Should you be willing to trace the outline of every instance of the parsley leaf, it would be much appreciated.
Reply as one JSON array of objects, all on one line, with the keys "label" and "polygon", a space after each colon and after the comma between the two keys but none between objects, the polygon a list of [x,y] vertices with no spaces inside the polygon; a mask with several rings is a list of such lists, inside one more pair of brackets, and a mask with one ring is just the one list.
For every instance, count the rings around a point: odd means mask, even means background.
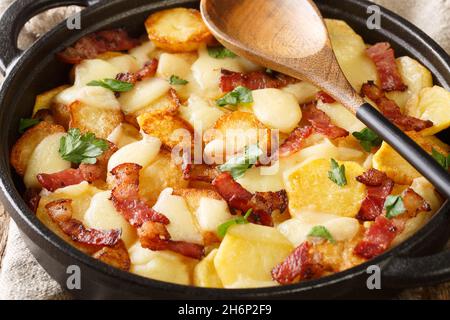
[{"label": "parsley leaf", "polygon": [[399,195],[389,195],[386,199],[384,204],[384,208],[386,211],[386,217],[390,219],[402,214],[406,211],[406,209],[404,205],[402,197]]},{"label": "parsley leaf", "polygon": [[131,90],[134,86],[134,84],[114,79],[110,79],[106,78],[108,79],[99,80],[95,80],[88,83],[86,84],[89,86],[100,86],[115,92],[126,92]]},{"label": "parsley leaf", "polygon": [[218,226],[218,227],[217,231],[219,236],[222,238],[226,235],[228,228],[232,226],[232,225],[241,224],[245,224],[249,223],[248,220],[248,218],[252,212],[252,209],[249,209],[243,217],[242,216],[228,221]]},{"label": "parsley leaf", "polygon": [[175,75],[172,75],[169,80],[169,83],[172,85],[185,85],[189,83],[189,81],[183,79]]},{"label": "parsley leaf", "polygon": [[449,170],[450,164],[450,155],[446,156],[443,154],[442,154],[433,148],[432,151],[432,156],[441,166],[447,170]]},{"label": "parsley leaf", "polygon": [[345,174],[345,166],[341,164],[340,168],[339,165],[336,160],[332,159],[331,160],[331,169],[328,173],[328,178],[335,183],[341,187],[346,185],[347,184],[347,180]]},{"label": "parsley leaf", "polygon": [[240,103],[252,103],[253,101],[253,97],[252,92],[251,90],[247,88],[242,86],[238,86],[232,91],[226,94],[221,98],[219,98],[216,102],[218,106],[222,107],[228,105],[236,106]]},{"label": "parsley leaf", "polygon": [[216,46],[214,47],[209,47],[207,48],[209,56],[213,58],[219,59],[230,58],[234,58],[238,56],[228,49],[222,46]]},{"label": "parsley leaf", "polygon": [[22,118],[20,119],[19,128],[19,133],[23,133],[28,129],[38,124],[38,123],[42,121],[39,119]]},{"label": "parsley leaf", "polygon": [[219,166],[218,169],[222,172],[230,172],[232,176],[235,180],[239,178],[244,175],[244,173],[256,163],[259,157],[263,152],[257,145],[252,145],[245,148],[243,155],[236,156],[230,159],[225,163]]},{"label": "parsley leaf", "polygon": [[90,132],[82,135],[78,128],[73,128],[68,131],[67,136],[61,137],[60,141],[60,145],[59,152],[62,158],[73,163],[80,163],[95,164],[97,160],[96,158],[102,154],[109,147],[106,141],[101,139],[97,139],[94,134]]},{"label": "parsley leaf", "polygon": [[319,225],[318,226],[314,226],[308,234],[307,236],[309,237],[313,237],[322,238],[328,240],[329,242],[334,244],[336,242],[334,238],[326,227]]},{"label": "parsley leaf", "polygon": [[365,151],[370,152],[374,146],[375,147],[380,146],[382,142],[382,140],[375,132],[368,128],[365,128],[359,132],[353,132],[352,135],[357,139],[358,139],[361,145]]}]

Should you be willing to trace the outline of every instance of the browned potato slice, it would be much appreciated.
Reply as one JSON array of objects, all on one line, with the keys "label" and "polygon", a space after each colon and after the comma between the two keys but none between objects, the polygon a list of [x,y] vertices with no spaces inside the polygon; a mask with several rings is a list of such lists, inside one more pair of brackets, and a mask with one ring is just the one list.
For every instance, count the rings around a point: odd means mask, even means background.
[{"label": "browned potato slice", "polygon": [[206,189],[202,189],[187,188],[183,189],[177,189],[173,191],[173,195],[177,195],[183,197],[186,201],[191,210],[194,211],[198,209],[201,198],[211,198],[217,200],[223,200],[223,198],[214,190]]},{"label": "browned potato slice", "polygon": [[193,128],[188,122],[166,110],[156,110],[141,115],[137,118],[140,128],[147,134],[159,138],[163,144],[172,149],[176,146],[188,141],[182,141],[188,138],[191,145],[192,145],[193,135]]},{"label": "browned potato slice", "polygon": [[174,89],[170,89],[169,92],[146,107],[137,111],[131,114],[136,117],[137,117],[144,113],[153,111],[158,110],[164,110],[169,112],[174,113],[178,111],[181,104],[179,97]]},{"label": "browned potato slice", "polygon": [[55,96],[59,94],[61,92],[69,87],[68,85],[63,85],[38,95],[35,100],[35,103],[33,111],[33,115],[34,115],[40,110],[45,109],[49,109]]},{"label": "browned potato slice", "polygon": [[157,12],[149,16],[145,23],[148,35],[150,39],[156,46],[170,52],[187,52],[196,50],[204,43],[211,43],[214,38],[204,23],[198,10],[185,8],[174,8]]},{"label": "browned potato slice", "polygon": [[22,176],[24,175],[30,158],[34,150],[39,143],[46,137],[55,133],[62,132],[66,132],[62,126],[52,124],[48,122],[44,121],[26,131],[15,144],[12,149],[10,158],[11,164],[15,169],[18,174]]},{"label": "browned potato slice", "polygon": [[167,151],[162,150],[151,164],[142,170],[140,176],[140,194],[147,199],[152,207],[156,202],[158,197],[162,190],[168,187],[176,189],[185,188],[188,186],[188,181],[184,180],[182,171],[180,166],[176,165],[171,158],[171,153]]},{"label": "browned potato slice", "polygon": [[83,132],[91,132],[95,134],[97,138],[106,139],[109,135],[123,120],[123,113],[119,110],[108,110],[89,106],[78,101],[76,101],[69,106],[71,118],[69,127],[74,128],[79,128]]},{"label": "browned potato slice", "polygon": [[70,128],[69,127],[70,120],[71,116],[70,115],[70,111],[67,105],[59,103],[53,103],[50,108],[51,111],[54,119],[56,123],[62,126],[66,129]]}]

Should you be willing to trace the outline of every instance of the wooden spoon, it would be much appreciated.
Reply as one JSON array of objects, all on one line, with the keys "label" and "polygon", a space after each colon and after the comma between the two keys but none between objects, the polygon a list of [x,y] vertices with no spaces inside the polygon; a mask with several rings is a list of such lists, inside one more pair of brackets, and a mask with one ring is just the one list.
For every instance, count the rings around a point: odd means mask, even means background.
[{"label": "wooden spoon", "polygon": [[327,30],[319,10],[311,0],[201,0],[201,10],[204,21],[215,36],[222,44],[237,54],[266,67],[312,83],[328,93],[340,102],[358,118],[387,142],[425,177],[446,197],[450,199],[450,174],[434,159],[410,138],[388,120],[376,109],[364,101],[348,82],[339,65],[332,49]]}]

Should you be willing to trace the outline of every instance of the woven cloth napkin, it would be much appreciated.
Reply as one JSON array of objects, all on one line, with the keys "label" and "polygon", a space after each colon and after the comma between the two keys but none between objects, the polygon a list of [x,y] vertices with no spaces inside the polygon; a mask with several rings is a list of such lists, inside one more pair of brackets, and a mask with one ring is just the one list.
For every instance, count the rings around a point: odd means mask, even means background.
[{"label": "woven cloth napkin", "polygon": [[[63,290],[40,266],[29,252],[21,238],[20,233],[15,223],[11,219],[8,235],[8,239],[0,271],[0,299],[69,299],[70,295]],[[375,0],[374,2],[394,11],[416,25],[439,43],[446,51],[450,52],[450,8],[450,0]],[[19,40],[19,46],[25,48],[31,43],[61,20],[80,9],[76,7],[54,9],[43,13],[29,21],[25,26]],[[13,0],[0,0],[0,13],[4,10]],[[407,298],[415,298],[410,293]],[[335,4],[339,7],[339,0]]]}]

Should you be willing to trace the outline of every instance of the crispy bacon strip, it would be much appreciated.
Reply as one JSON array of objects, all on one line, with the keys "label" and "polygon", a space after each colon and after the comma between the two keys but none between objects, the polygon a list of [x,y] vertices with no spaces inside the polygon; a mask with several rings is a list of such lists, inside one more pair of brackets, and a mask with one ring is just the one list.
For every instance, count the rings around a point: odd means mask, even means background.
[{"label": "crispy bacon strip", "polygon": [[152,77],[155,75],[158,65],[158,60],[155,58],[145,64],[143,68],[136,72],[132,72],[120,73],[116,76],[116,80],[118,80],[134,84],[137,82],[141,81],[146,78]]},{"label": "crispy bacon strip", "polygon": [[106,246],[101,249],[93,254],[92,257],[110,265],[117,268],[125,271],[129,271],[131,263],[128,251],[123,240],[119,240],[115,246],[111,247]]},{"label": "crispy bacon strip", "polygon": [[112,30],[108,30],[96,32],[85,36],[80,39],[72,46],[67,48],[56,55],[63,62],[71,64],[77,64],[86,59],[91,59],[95,58],[99,55],[108,51],[124,51],[132,49],[139,44],[139,41],[130,37],[124,29],[114,29]]},{"label": "crispy bacon strip", "polygon": [[407,89],[407,87],[404,83],[396,64],[394,51],[387,42],[377,43],[366,50],[366,53],[375,64],[382,85],[382,89],[386,91],[403,91]]},{"label": "crispy bacon strip", "polygon": [[273,226],[273,223],[271,215],[273,211],[278,210],[282,211],[286,210],[288,201],[286,191],[282,190],[277,192],[258,192],[253,194],[245,189],[237,182],[233,179],[230,173],[224,172],[215,178],[212,183],[217,191],[232,208],[239,210],[244,213],[251,209],[252,209],[252,213],[249,218],[251,222],[269,226]]},{"label": "crispy bacon strip", "polygon": [[298,281],[320,277],[323,272],[323,268],[320,262],[320,255],[313,253],[313,246],[308,242],[303,242],[281,263],[274,268],[271,273],[274,280],[283,285],[292,283],[298,280]]},{"label": "crispy bacon strip", "polygon": [[222,69],[222,75],[220,81],[220,87],[223,92],[229,92],[239,86],[243,86],[251,90],[254,90],[268,88],[279,88],[284,87],[290,84],[299,82],[299,80],[280,73],[275,73],[272,75],[262,71],[256,71],[248,73],[240,73]]},{"label": "crispy bacon strip", "polygon": [[41,198],[39,192],[41,191],[40,190],[33,188],[27,188],[24,194],[24,199],[28,207],[29,207],[35,214],[39,205],[40,199]]},{"label": "crispy bacon strip", "polygon": [[104,231],[85,227],[80,221],[72,218],[72,200],[68,199],[61,199],[48,203],[45,207],[49,216],[61,229],[64,233],[71,237],[74,241],[85,245],[100,246],[109,246],[111,247],[117,244],[121,236],[121,231],[118,229],[108,231]]},{"label": "crispy bacon strip", "polygon": [[432,210],[427,202],[419,195],[410,188],[408,188],[403,195],[403,201],[406,211],[406,212],[392,219],[388,219],[383,215],[377,217],[372,225],[366,231],[363,238],[356,246],[354,250],[355,254],[363,258],[370,259],[381,254],[387,250],[390,246],[395,237],[403,231],[407,220],[416,216],[419,212]]},{"label": "crispy bacon strip", "polygon": [[278,153],[280,157],[286,157],[297,152],[302,149],[304,144],[305,140],[313,134],[314,130],[312,126],[308,126],[304,127],[300,127],[296,128],[280,146],[279,149],[279,153]]},{"label": "crispy bacon strip", "polygon": [[382,214],[384,203],[388,195],[393,191],[394,183],[385,173],[372,168],[356,178],[357,181],[366,185],[367,187],[367,196],[363,201],[359,212],[357,216],[357,219],[365,221],[372,221]]},{"label": "crispy bacon strip", "polygon": [[403,130],[408,131],[419,131],[433,126],[432,122],[428,120],[423,120],[402,114],[400,109],[398,105],[392,100],[388,99],[385,95],[384,91],[380,89],[372,82],[368,82],[362,86],[361,92],[365,96],[369,98],[376,103],[383,115],[389,120],[395,124]]},{"label": "crispy bacon strip", "polygon": [[76,169],[71,168],[58,172],[50,174],[41,173],[37,175],[37,179],[42,187],[52,192],[60,188],[81,183],[81,182],[86,181],[90,183],[100,180],[106,181],[107,164],[112,154],[119,149],[112,143],[108,141],[109,149],[97,158],[97,162],[94,164],[82,164]]},{"label": "crispy bacon strip", "polygon": [[303,118],[310,122],[316,132],[320,133],[325,135],[331,139],[336,139],[336,138],[348,136],[349,132],[341,128],[332,124],[330,119],[327,114],[322,111],[318,109],[314,103],[310,103],[302,106],[302,118]]}]

